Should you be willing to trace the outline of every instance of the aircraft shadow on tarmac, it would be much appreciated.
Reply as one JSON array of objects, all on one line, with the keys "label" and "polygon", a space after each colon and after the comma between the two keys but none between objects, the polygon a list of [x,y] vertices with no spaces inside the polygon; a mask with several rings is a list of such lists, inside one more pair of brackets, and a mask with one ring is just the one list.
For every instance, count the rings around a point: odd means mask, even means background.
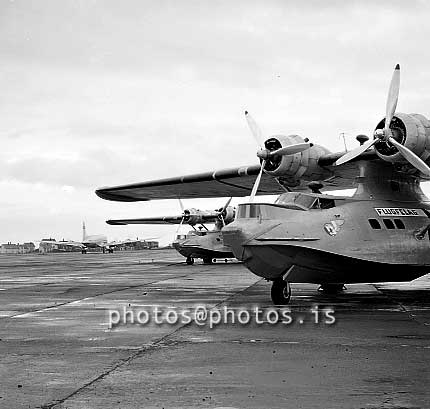
[{"label": "aircraft shadow on tarmac", "polygon": [[[335,294],[327,293],[318,290],[318,285],[306,284],[292,284],[295,293],[291,300],[291,306],[319,304],[330,305],[338,307],[360,307],[367,306],[373,309],[377,309],[383,307],[388,308],[388,304],[392,307],[397,304],[399,309],[404,305],[425,309],[430,308],[430,289],[416,288],[391,288],[387,289],[369,284],[350,284],[346,286],[346,290]],[[271,285],[263,280],[262,280],[246,290],[243,294],[247,297],[242,301],[260,304],[271,303],[265,292],[261,287]]]}]

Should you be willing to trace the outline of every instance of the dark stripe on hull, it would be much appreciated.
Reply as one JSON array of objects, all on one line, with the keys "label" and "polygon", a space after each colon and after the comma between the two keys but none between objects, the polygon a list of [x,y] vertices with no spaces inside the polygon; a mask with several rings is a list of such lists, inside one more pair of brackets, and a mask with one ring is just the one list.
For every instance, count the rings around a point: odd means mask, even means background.
[{"label": "dark stripe on hull", "polygon": [[359,259],[337,254],[300,246],[288,245],[267,245],[263,246],[255,245],[247,245],[244,250],[243,259],[245,265],[256,275],[273,280],[283,275],[293,266],[286,279],[290,282],[313,283],[355,283],[401,281],[410,281],[426,274],[430,273],[430,265],[408,264],[393,264]]},{"label": "dark stripe on hull", "polygon": [[233,252],[227,252],[217,251],[199,248],[178,246],[174,242],[173,246],[181,255],[185,257],[200,258],[234,258]]}]

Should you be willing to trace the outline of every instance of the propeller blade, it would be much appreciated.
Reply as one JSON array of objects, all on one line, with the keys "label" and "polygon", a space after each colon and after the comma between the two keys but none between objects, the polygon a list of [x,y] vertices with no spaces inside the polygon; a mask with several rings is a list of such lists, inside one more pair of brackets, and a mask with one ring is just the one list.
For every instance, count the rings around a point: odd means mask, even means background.
[{"label": "propeller blade", "polygon": [[226,210],[230,203],[232,199],[232,197],[230,197],[224,206],[220,211],[221,216]]},{"label": "propeller blade", "polygon": [[395,146],[408,162],[412,164],[414,167],[427,176],[430,176],[430,167],[420,158],[414,153],[406,147],[401,144],[394,139],[394,138],[391,137],[387,140]]},{"label": "propeller blade", "polygon": [[179,198],[178,198],[180,206],[182,212],[184,212],[184,207],[181,199]]},{"label": "propeller blade", "polygon": [[182,217],[180,224],[179,224],[177,229],[176,230],[174,240],[176,240],[178,235],[178,233],[181,227],[182,226],[184,221],[184,217]]},{"label": "propeller blade", "polygon": [[310,148],[312,144],[308,143],[298,143],[281,148],[274,151],[270,151],[269,156],[273,156],[278,155],[282,156],[286,155],[290,155],[304,151]]},{"label": "propeller blade", "polygon": [[400,83],[400,68],[399,64],[397,64],[394,71],[390,85],[386,105],[386,115],[384,131],[385,135],[389,135],[390,130],[389,128],[390,124],[395,112],[398,100]]},{"label": "propeller blade", "polygon": [[261,166],[260,171],[257,177],[252,190],[250,197],[249,203],[252,203],[258,190],[259,185],[260,183],[263,170],[266,163],[265,159],[264,161],[263,159]]},{"label": "propeller blade", "polygon": [[351,160],[358,156],[364,152],[376,143],[380,139],[373,139],[375,140],[370,140],[366,142],[362,145],[355,149],[348,152],[341,157],[335,162],[335,166],[338,166]]},{"label": "propeller blade", "polygon": [[251,116],[248,111],[245,111],[245,117],[252,134],[260,147],[264,147],[264,138],[261,130],[255,121]]}]

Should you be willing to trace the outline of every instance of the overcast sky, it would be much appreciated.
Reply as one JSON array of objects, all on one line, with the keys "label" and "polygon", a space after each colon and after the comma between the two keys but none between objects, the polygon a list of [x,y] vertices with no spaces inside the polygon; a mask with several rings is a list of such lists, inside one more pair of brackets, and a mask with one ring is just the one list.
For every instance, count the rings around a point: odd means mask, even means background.
[{"label": "overcast sky", "polygon": [[[118,1],[0,0],[0,164],[0,242],[20,242],[47,237],[81,239],[81,221],[86,220],[88,233],[107,234],[110,239],[131,237],[160,236],[162,241],[173,235],[173,227],[108,226],[103,222],[108,218],[162,215],[180,211],[177,201],[126,204],[104,201],[93,193],[97,187],[256,163],[256,147],[244,120],[243,111],[248,108],[266,134],[299,134],[334,151],[344,149],[339,133],[345,131],[349,148],[356,146],[355,136],[360,133],[371,134],[376,124],[384,115],[387,90],[395,63],[401,63],[402,75],[398,112],[419,112],[430,118],[430,57],[428,42],[430,35],[430,2],[424,1],[159,1]],[[224,198],[217,200],[185,201],[185,205],[211,209],[222,206]]]}]

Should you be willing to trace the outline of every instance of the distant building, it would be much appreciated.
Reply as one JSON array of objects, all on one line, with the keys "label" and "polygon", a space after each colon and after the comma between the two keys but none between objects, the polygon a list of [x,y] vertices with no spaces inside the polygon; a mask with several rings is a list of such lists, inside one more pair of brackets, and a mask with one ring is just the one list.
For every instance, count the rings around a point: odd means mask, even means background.
[{"label": "distant building", "polygon": [[28,242],[23,244],[26,254],[27,253],[35,252],[36,248],[35,244],[32,242]]},{"label": "distant building", "polygon": [[143,241],[132,241],[124,243],[115,247],[116,252],[117,251],[125,251],[138,250],[151,249],[158,248],[159,246],[159,242],[155,241],[147,241],[141,240]]},{"label": "distant building", "polygon": [[159,246],[159,242],[157,241],[147,241],[144,243],[146,243],[148,247],[146,248],[153,249],[158,248]]},{"label": "distant building", "polygon": [[141,240],[143,241],[139,241],[132,243],[130,249],[135,250],[152,249],[157,248],[159,247],[159,243],[156,241],[149,241]]},{"label": "distant building", "polygon": [[47,239],[42,239],[42,240],[39,245],[39,253],[48,253],[53,251],[56,246],[56,240],[51,238]]},{"label": "distant building", "polygon": [[30,242],[22,244],[17,243],[17,244],[9,242],[8,243],[2,244],[0,248],[0,254],[21,254],[30,253],[35,251],[35,247],[34,243]]},{"label": "distant building", "polygon": [[50,238],[48,239],[42,239],[42,240],[39,245],[39,253],[48,253],[55,252],[53,253],[62,252],[68,252],[81,251],[81,247],[79,246],[75,246],[68,244],[64,244],[64,242],[60,241],[57,242],[55,239]]}]

